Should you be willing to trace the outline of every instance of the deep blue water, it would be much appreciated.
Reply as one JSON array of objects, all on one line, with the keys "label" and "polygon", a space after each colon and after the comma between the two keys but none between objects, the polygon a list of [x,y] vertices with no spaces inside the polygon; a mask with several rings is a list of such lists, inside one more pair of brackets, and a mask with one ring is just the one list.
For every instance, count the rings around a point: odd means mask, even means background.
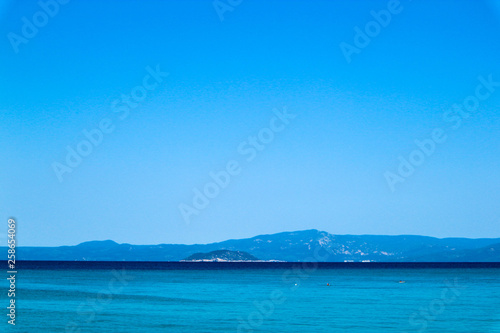
[{"label": "deep blue water", "polygon": [[[5,306],[0,331],[35,332],[359,332],[500,332],[500,264],[403,264],[345,263],[298,264],[286,263],[195,263],[33,262],[21,262],[17,264],[16,289],[16,325],[14,330],[8,325]],[[5,305],[8,286],[6,281],[2,285]]]}]

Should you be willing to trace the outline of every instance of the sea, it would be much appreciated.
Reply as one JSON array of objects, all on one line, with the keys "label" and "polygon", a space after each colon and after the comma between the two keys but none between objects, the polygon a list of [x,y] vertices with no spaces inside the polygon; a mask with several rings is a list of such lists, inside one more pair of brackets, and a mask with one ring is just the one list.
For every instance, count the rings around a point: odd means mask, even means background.
[{"label": "sea", "polygon": [[3,305],[1,332],[256,332],[343,332],[376,333],[399,332],[500,332],[500,263],[478,264],[452,263],[359,263],[201,262],[17,262],[15,278],[15,325],[10,324],[7,293],[10,281],[6,280],[2,283]]}]

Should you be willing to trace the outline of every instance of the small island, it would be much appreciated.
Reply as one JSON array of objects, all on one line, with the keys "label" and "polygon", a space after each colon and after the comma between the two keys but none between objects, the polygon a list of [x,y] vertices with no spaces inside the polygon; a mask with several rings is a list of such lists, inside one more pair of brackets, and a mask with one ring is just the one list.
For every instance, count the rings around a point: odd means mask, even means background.
[{"label": "small island", "polygon": [[219,250],[206,253],[197,253],[193,254],[186,258],[180,261],[192,261],[215,262],[219,262],[252,261],[260,261],[259,259],[252,255],[246,252],[242,251]]}]

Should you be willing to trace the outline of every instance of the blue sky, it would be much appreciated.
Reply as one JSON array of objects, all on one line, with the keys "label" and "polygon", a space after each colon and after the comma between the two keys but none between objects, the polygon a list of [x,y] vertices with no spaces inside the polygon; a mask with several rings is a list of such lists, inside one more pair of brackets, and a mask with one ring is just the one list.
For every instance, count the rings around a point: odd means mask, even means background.
[{"label": "blue sky", "polygon": [[[387,10],[390,1],[244,1],[224,13],[222,22],[211,1],[73,1],[59,5],[56,13],[40,23],[36,35],[24,38],[23,22],[44,19],[37,1],[5,2],[0,9],[0,29],[3,36],[0,46],[0,156],[0,215],[5,221],[12,216],[18,220],[18,244],[35,246],[70,245],[89,240],[109,239],[136,244],[179,243],[203,243],[284,231],[316,228],[336,234],[416,234],[443,237],[500,237],[499,180],[500,144],[500,87],[490,93],[455,130],[443,114],[475,93],[482,77],[500,81],[499,44],[500,10],[497,1],[401,1],[392,17],[348,63],[340,47],[342,42],[355,46],[355,26],[363,30],[374,18],[369,12]],[[406,178],[390,187],[386,178],[387,171],[397,175],[401,155],[405,160],[418,148],[414,141],[429,139],[437,127],[448,137]],[[220,192],[186,221],[178,205],[193,207],[194,189],[202,191],[212,181],[211,174],[225,169],[229,161],[237,161],[240,170]],[[111,129],[76,167],[58,177],[53,164],[66,165],[67,149],[86,148],[84,131],[99,129],[103,119]],[[237,147],[250,147],[249,137],[258,136],[283,109],[295,116],[259,151],[251,162]],[[142,92],[147,94],[131,108],[121,98]],[[156,82],[150,71],[165,73]]]}]

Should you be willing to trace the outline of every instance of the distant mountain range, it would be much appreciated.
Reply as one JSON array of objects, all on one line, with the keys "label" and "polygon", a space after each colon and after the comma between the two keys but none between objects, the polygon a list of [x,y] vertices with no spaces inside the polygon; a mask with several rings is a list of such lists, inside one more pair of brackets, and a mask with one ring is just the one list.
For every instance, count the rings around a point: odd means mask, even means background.
[{"label": "distant mountain range", "polygon": [[[73,246],[49,247],[17,247],[16,252],[16,259],[21,260],[115,261],[177,261],[185,259],[197,253],[206,253],[219,250],[242,251],[261,260],[273,260],[297,262],[304,261],[349,262],[371,261],[376,262],[500,262],[500,238],[481,239],[447,238],[442,239],[423,236],[334,235],[323,231],[313,230],[306,230],[257,236],[252,238],[226,241],[201,245],[182,245],[176,244],[142,245],[120,244],[113,241],[92,241]],[[5,246],[2,251],[8,252]]]}]

